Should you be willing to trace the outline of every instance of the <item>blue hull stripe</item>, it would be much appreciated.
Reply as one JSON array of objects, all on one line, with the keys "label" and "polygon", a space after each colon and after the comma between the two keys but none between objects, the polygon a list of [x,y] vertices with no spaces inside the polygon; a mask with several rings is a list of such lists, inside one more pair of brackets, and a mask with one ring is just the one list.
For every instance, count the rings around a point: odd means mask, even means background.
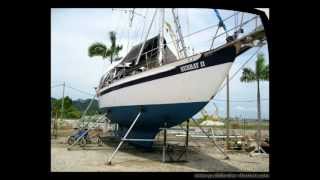
[{"label": "blue hull stripe", "polygon": [[[117,135],[122,138],[132,123],[134,119],[141,109],[142,106],[142,113],[140,117],[133,128],[131,132],[128,136],[128,138],[133,139],[154,139],[156,135],[160,130],[159,128],[163,127],[164,122],[167,122],[167,127],[171,127],[180,124],[188,119],[194,115],[204,107],[208,102],[194,102],[190,103],[165,104],[157,105],[151,105],[131,106],[111,107],[101,109],[107,112],[107,117],[113,122],[119,124],[119,130]],[[149,142],[133,141],[132,144],[144,147],[145,148],[151,148],[153,143]]]}]

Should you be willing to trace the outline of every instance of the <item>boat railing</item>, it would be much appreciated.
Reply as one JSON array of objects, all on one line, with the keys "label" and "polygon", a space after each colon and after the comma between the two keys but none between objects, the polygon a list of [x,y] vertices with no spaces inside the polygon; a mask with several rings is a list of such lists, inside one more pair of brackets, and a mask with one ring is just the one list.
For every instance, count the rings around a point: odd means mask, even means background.
[{"label": "boat railing", "polygon": [[[102,88],[107,86],[124,78],[127,77],[143,72],[159,67],[160,65],[158,62],[157,58],[154,58],[150,60],[146,60],[145,63],[143,63],[137,66],[135,66],[129,69],[124,69],[126,68],[121,69],[116,75],[117,76],[111,77],[110,75],[106,76],[104,83],[102,87]],[[197,56],[200,54],[195,54],[188,57],[187,58],[193,59],[191,58]],[[184,59],[186,58],[180,58],[182,59],[178,59],[175,61],[174,62],[179,61]],[[164,65],[174,63],[173,62],[169,63],[163,64]],[[151,50],[147,52],[146,53],[153,51]],[[153,48],[156,49],[158,48]]]},{"label": "boat railing", "polygon": [[[210,42],[214,40],[215,39],[219,38],[220,36],[228,34],[231,31],[233,31],[244,26],[250,22],[252,22],[258,19],[258,16],[255,16],[244,22],[243,23],[236,26],[224,32],[217,35],[216,36],[202,42]],[[188,38],[196,34],[196,33],[200,33],[202,31],[207,30],[207,28],[200,30],[193,33],[187,35],[182,38]],[[141,57],[146,54],[153,51],[157,50],[161,47],[156,47],[148,51],[141,54]],[[234,40],[226,43],[224,43],[216,48],[217,49],[223,46],[229,44],[231,44],[238,39],[235,38]],[[263,29],[263,26],[259,25],[259,27],[256,23],[256,26],[253,31],[255,31]],[[138,58],[138,54],[137,56],[133,57],[130,59],[128,60],[133,60],[137,58]],[[171,42],[167,42],[166,45],[173,43],[175,42],[173,41],[169,41]],[[203,51],[204,52],[208,50]]]},{"label": "boat railing", "polygon": [[[150,62],[147,57],[145,63],[137,65],[138,66],[131,67],[128,69],[123,69],[113,77],[109,76],[105,78],[105,82],[102,87],[105,87],[117,81],[126,77],[140,73],[160,66],[160,65],[157,60],[156,61],[154,57]],[[210,42],[225,34],[228,34],[228,32],[235,30],[238,28],[242,28],[243,27],[250,22],[254,21],[258,19],[258,16],[255,16],[228,30],[213,37],[208,40],[204,41],[205,42]],[[226,46],[233,44],[238,41],[243,37],[246,36],[244,35],[241,37],[239,37],[232,40],[233,41],[226,42],[213,49],[213,47],[208,50],[205,50],[192,55],[192,56],[185,57],[188,58],[198,55],[199,53],[203,53],[212,50],[216,51]],[[140,57],[144,57],[143,56],[151,53],[159,49],[161,47],[156,47],[146,52],[142,53]],[[205,30],[210,29],[208,28],[204,28],[204,29],[194,32],[183,37],[183,38],[187,38],[192,36]],[[259,25],[258,27],[257,22],[254,30],[247,34],[249,34],[259,30],[263,29],[263,26]],[[138,59],[138,55],[136,56],[131,58],[126,61],[134,61],[137,57]],[[166,43],[167,48],[168,48],[168,44],[174,43],[174,41],[171,41]],[[181,58],[176,60],[177,61],[185,59],[185,58]],[[166,63],[162,65],[169,64],[170,63]],[[210,27],[211,28],[215,26]]]},{"label": "boat railing", "polygon": [[112,82],[110,83],[113,83],[119,80],[132,75],[138,74],[138,73],[146,71],[160,66],[157,61],[153,60],[155,61],[150,62],[146,61],[147,62],[140,65],[133,67],[129,69],[126,69],[124,68],[119,71],[116,76],[112,78]]}]

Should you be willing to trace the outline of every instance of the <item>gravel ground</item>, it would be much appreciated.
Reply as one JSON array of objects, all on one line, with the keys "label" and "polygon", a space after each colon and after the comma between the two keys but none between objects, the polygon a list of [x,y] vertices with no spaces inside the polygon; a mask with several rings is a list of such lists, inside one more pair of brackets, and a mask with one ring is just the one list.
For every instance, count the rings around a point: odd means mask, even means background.
[{"label": "gravel ground", "polygon": [[[224,160],[224,156],[211,144],[201,142],[201,146],[192,148],[190,153],[188,153],[188,162],[182,163],[162,163],[162,151],[146,152],[142,152],[132,148],[118,151],[118,152],[112,161],[112,165],[110,166],[105,165],[105,163],[114,150],[115,146],[109,144],[99,147],[95,144],[89,145],[84,149],[77,147],[74,148],[74,150],[68,151],[65,143],[65,138],[61,137],[56,140],[52,140],[51,147],[51,171],[55,172],[59,171],[76,172],[90,171],[99,172],[103,171],[106,172],[231,172],[229,171],[236,172],[240,171],[247,172],[269,172],[269,156],[261,155],[255,155],[251,157],[244,153],[229,152],[230,160]],[[190,144],[192,147],[192,142]]]}]

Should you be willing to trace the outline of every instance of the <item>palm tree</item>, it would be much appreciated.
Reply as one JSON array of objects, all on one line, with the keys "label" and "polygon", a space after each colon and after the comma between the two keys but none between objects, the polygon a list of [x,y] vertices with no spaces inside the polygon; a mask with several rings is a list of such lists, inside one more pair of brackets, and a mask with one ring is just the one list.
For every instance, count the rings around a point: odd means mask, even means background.
[{"label": "palm tree", "polygon": [[110,59],[111,64],[114,59],[118,56],[119,52],[123,48],[122,45],[117,45],[116,42],[116,34],[114,31],[110,31],[109,33],[109,37],[111,42],[111,45],[109,49],[105,44],[97,42],[91,45],[88,50],[89,57],[97,56],[101,56],[104,59],[109,57]]},{"label": "palm tree", "polygon": [[258,133],[257,142],[258,146],[258,150],[260,153],[261,138],[261,134],[260,123],[261,119],[260,100],[260,81],[268,81],[269,79],[269,65],[266,65],[264,55],[261,53],[257,55],[256,67],[255,71],[249,68],[244,68],[240,80],[242,82],[250,82],[257,81],[257,105],[258,125],[258,129],[257,127]]}]

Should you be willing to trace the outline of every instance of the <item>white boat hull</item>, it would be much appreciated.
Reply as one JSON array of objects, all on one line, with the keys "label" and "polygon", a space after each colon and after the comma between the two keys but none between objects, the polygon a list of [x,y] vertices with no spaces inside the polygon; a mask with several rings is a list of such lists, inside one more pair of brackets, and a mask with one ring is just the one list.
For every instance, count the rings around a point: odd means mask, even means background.
[{"label": "white boat hull", "polygon": [[[126,132],[139,112],[143,112],[128,137],[131,139],[153,139],[160,129],[165,124],[169,127],[179,124],[191,117],[201,110],[217,92],[228,73],[236,56],[236,51],[234,47],[230,47],[214,53],[210,52],[197,56],[191,57],[137,74],[120,80],[99,91],[99,105],[101,109],[107,113],[107,117],[114,123],[118,123],[120,128],[117,132],[119,137],[123,137]],[[152,142],[132,141],[130,142],[147,147],[152,147]]]},{"label": "white boat hull", "polygon": [[[221,84],[224,80],[232,65],[232,63],[225,63],[219,65],[197,70],[175,75],[154,80],[141,83],[110,92],[104,95],[99,98],[99,104],[100,108],[107,107],[128,106],[137,105],[168,104],[198,102],[202,102],[209,101],[212,96],[216,94]],[[158,71],[161,71],[160,67]]]}]

